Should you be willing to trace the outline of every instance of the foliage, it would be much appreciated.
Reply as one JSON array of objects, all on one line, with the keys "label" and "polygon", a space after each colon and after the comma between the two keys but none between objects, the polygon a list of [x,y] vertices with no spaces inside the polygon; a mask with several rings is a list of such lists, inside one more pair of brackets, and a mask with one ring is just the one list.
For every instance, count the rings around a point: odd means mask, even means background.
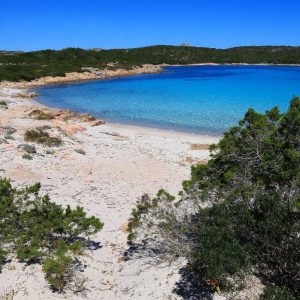
[{"label": "foliage", "polygon": [[[209,62],[218,63],[247,63],[298,64],[300,63],[300,47],[280,46],[268,46],[238,47],[226,49],[221,49],[198,47],[158,45],[140,48],[126,49],[115,49],[96,51],[77,48],[67,48],[59,51],[51,50],[47,50],[28,52],[22,52],[0,53],[0,80],[16,81],[25,80],[29,81],[38,78],[46,76],[64,76],[68,72],[82,72],[87,67],[93,67],[101,69],[112,69],[123,68],[127,69],[144,64],[184,64],[205,63]],[[113,67],[110,63],[114,63]]]},{"label": "foliage", "polygon": [[49,133],[37,128],[37,130],[27,130],[24,135],[25,142],[26,141],[39,143],[50,147],[54,146],[58,146],[62,144],[62,140],[58,137],[53,137],[49,135]]},{"label": "foliage", "polygon": [[84,155],[87,153],[82,149],[75,149],[75,153],[76,152],[80,154]]},{"label": "foliage", "polygon": [[[288,289],[295,295],[300,292],[299,287],[300,209],[300,100],[296,96],[291,102],[287,113],[280,113],[276,107],[264,114],[257,113],[250,108],[238,125],[226,132],[219,144],[211,147],[211,158],[207,165],[192,166],[191,179],[183,183],[184,191],[180,200],[169,204],[160,198],[155,207],[150,208],[139,216],[139,225],[133,234],[149,237],[149,244],[158,248],[155,253],[160,253],[163,259],[171,257],[184,257],[188,262],[188,267],[193,274],[203,280],[212,280],[222,287],[227,285],[238,274],[252,272],[266,282],[274,283],[279,287]],[[144,224],[151,225],[142,232],[139,228],[143,228]]]},{"label": "foliage", "polygon": [[285,288],[281,288],[270,284],[266,286],[263,293],[260,298],[260,300],[297,300],[297,299],[290,291]]},{"label": "foliage", "polygon": [[151,199],[149,195],[147,194],[142,195],[141,199],[140,200],[137,204],[135,208],[132,210],[131,217],[129,220],[128,227],[127,229],[129,233],[128,236],[128,241],[129,243],[133,240],[134,236],[133,232],[135,228],[139,226],[140,225],[141,217],[145,214],[151,209],[156,208],[158,203],[163,197],[166,201],[170,202],[176,199],[166,191],[164,189],[160,189],[157,194],[156,198]]},{"label": "foliage", "polygon": [[23,159],[32,160],[33,158],[30,154],[26,153],[25,152],[22,156]]},{"label": "foliage", "polygon": [[65,208],[53,202],[51,202],[49,196],[39,196],[40,184],[36,184],[22,189],[16,189],[12,187],[10,181],[5,179],[0,179],[0,268],[9,259],[15,257],[20,261],[28,264],[37,263],[42,264],[45,276],[52,288],[57,291],[62,291],[66,283],[72,269],[72,264],[77,255],[81,255],[87,246],[86,238],[102,229],[103,225],[100,220],[94,217],[87,217],[83,209],[79,206],[72,210],[69,205]]},{"label": "foliage", "polygon": [[33,114],[34,119],[39,120],[50,120],[54,119],[54,116],[52,114],[37,110],[39,111],[35,114]]},{"label": "foliage", "polygon": [[71,258],[70,257],[65,255],[66,254],[60,254],[51,258],[47,258],[44,263],[43,266],[43,271],[45,272],[45,276],[51,286],[58,290],[63,290],[64,287],[66,283],[66,273],[68,272],[68,268],[70,267]]}]

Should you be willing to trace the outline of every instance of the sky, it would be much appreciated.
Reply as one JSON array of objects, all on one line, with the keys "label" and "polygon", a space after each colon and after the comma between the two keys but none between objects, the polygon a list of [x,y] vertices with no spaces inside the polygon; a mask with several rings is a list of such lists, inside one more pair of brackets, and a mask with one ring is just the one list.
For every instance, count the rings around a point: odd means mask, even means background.
[{"label": "sky", "polygon": [[0,0],[0,50],[20,50],[27,51],[43,49],[60,49],[68,47],[93,48],[128,48],[152,45],[177,45],[184,43],[196,46],[223,48],[245,45],[300,45],[300,0],[108,0]]}]

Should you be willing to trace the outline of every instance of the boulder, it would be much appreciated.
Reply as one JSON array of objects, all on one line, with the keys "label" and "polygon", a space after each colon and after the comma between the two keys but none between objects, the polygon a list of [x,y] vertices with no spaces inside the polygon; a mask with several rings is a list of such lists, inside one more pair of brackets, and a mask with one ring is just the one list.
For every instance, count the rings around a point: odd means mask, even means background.
[{"label": "boulder", "polygon": [[88,122],[95,121],[96,120],[94,116],[88,114],[85,114],[81,115],[81,117],[82,118],[84,122]]},{"label": "boulder", "polygon": [[97,126],[105,124],[105,121],[101,120],[97,120],[93,122],[89,125],[93,126]]},{"label": "boulder", "polygon": [[18,93],[14,96],[16,97],[21,98],[32,98],[38,96],[38,94],[34,92],[30,93]]}]

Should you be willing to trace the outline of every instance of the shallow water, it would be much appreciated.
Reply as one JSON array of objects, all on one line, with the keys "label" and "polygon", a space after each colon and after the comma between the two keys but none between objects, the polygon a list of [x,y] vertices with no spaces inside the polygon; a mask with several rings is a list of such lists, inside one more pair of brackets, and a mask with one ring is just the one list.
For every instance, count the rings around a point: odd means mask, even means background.
[{"label": "shallow water", "polygon": [[138,75],[116,79],[102,80],[79,83],[46,86],[36,89],[39,94],[38,101],[51,107],[66,108],[81,112],[86,112],[108,121],[140,125],[177,130],[206,134],[220,134],[236,123],[250,107],[262,112],[276,106],[285,112],[290,101],[294,95],[300,95],[300,67],[270,66],[192,66],[184,67],[165,67],[165,72],[160,74]]}]

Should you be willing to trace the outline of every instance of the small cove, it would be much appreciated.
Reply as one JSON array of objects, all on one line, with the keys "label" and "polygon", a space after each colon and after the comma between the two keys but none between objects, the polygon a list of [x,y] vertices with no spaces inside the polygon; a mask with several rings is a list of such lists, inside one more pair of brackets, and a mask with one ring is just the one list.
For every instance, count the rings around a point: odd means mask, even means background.
[{"label": "small cove", "polygon": [[292,97],[300,94],[300,67],[288,66],[173,66],[164,68],[164,72],[159,74],[137,75],[126,77],[86,82],[44,86],[34,89],[39,93],[38,101],[50,107],[69,109],[79,112],[90,113],[109,122],[115,122],[173,130],[213,135],[218,135],[237,123],[241,119],[249,107],[253,108],[259,112],[263,112],[275,106],[279,107],[282,112],[286,110]]}]

